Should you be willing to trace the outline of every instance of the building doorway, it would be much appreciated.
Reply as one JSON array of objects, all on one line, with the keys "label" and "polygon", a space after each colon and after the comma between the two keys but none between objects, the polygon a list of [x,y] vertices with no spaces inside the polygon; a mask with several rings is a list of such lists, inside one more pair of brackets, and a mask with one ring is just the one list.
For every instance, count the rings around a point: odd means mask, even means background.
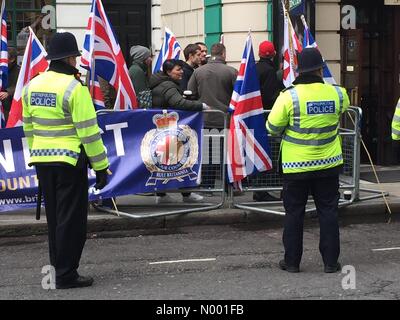
[{"label": "building doorway", "polygon": [[[384,0],[371,1],[353,0],[344,0],[341,5],[351,5],[355,7],[357,20],[355,30],[341,30],[341,36],[342,64],[341,69],[343,86],[348,90],[352,103],[361,107],[363,111],[362,134],[375,163],[382,165],[388,165],[398,163],[399,159],[393,154],[391,135],[391,123],[397,100],[400,94],[400,6],[389,6],[384,4]],[[365,154],[362,158],[366,160]]]},{"label": "building doorway", "polygon": [[103,0],[104,6],[119,42],[128,66],[130,65],[130,58],[129,53],[131,45],[141,45],[150,48],[151,44],[151,2],[147,0]]}]

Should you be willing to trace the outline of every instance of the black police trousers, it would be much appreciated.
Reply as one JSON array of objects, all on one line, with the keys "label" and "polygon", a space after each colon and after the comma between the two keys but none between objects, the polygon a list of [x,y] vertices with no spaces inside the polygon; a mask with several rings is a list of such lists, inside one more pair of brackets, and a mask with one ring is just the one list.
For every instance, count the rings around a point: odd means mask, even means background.
[{"label": "black police trousers", "polygon": [[88,179],[86,167],[80,168],[69,166],[36,165],[36,170],[44,198],[48,229],[49,252],[51,265],[56,269],[56,284],[65,284],[74,280],[79,276],[77,270],[86,239],[88,206]]},{"label": "black police trousers", "polygon": [[324,265],[335,266],[339,257],[340,247],[338,216],[339,186],[339,177],[336,175],[332,177],[325,177],[302,180],[290,180],[284,178],[283,187],[283,200],[286,214],[284,224],[283,241],[285,252],[285,261],[288,266],[298,267],[301,261],[303,249],[303,228],[305,212],[305,208],[308,198],[309,193],[313,196],[318,215],[320,228],[320,236],[319,249],[323,259]]}]

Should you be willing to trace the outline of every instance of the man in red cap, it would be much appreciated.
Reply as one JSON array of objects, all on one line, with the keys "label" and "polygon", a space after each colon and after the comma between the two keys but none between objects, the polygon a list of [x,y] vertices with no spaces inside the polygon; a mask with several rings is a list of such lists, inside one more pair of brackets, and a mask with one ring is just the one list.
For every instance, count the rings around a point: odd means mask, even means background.
[{"label": "man in red cap", "polygon": [[[274,104],[280,92],[284,87],[282,82],[278,80],[278,79],[273,60],[276,54],[275,48],[273,42],[265,41],[259,44],[259,54],[260,60],[256,63],[256,67],[259,80],[260,84],[260,88],[263,104],[263,108],[266,110],[270,110]],[[280,199],[274,197],[267,192],[263,191],[253,192],[253,200],[258,202],[269,201],[275,201]],[[257,179],[265,179],[265,175],[269,173],[263,173],[254,178]]]},{"label": "man in red cap", "polygon": [[276,54],[275,48],[273,42],[265,41],[259,44],[259,53],[260,61],[256,64],[257,72],[259,77],[261,94],[262,95],[263,105],[264,109],[269,110],[271,109],[281,90],[284,88],[282,83],[278,79],[277,75],[277,71],[275,68],[273,60]]}]

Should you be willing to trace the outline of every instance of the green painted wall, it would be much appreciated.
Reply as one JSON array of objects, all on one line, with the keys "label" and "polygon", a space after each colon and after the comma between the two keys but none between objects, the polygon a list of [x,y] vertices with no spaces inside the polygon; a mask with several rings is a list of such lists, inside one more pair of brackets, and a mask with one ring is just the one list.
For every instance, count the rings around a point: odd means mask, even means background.
[{"label": "green painted wall", "polygon": [[[212,44],[219,42],[222,32],[222,0],[204,0],[204,6],[205,10],[204,14],[205,20],[205,39],[206,45],[210,48]],[[268,40],[273,42],[273,0],[268,0],[267,2],[265,19],[267,19],[267,24]]]},{"label": "green painted wall", "polygon": [[273,41],[273,1],[271,0],[267,2],[267,25],[268,39],[269,41]]},{"label": "green painted wall", "polygon": [[220,37],[222,33],[222,5],[221,0],[204,0],[204,6],[205,10],[204,14],[205,24],[205,42],[208,48],[210,48],[212,44],[216,43],[220,41]]}]

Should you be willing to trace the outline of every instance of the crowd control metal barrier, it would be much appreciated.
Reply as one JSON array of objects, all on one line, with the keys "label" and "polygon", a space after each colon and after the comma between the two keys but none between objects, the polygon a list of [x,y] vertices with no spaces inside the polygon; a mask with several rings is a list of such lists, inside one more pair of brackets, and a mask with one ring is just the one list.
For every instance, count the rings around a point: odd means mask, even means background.
[{"label": "crowd control metal barrier", "polygon": [[[195,192],[204,196],[204,201],[197,203],[184,203],[176,199],[177,203],[169,203],[155,204],[155,194],[137,194],[133,199],[129,199],[128,203],[123,202],[124,197],[118,197],[117,204],[118,211],[98,204],[98,202],[91,203],[97,210],[108,213],[131,218],[137,219],[158,217],[206,211],[218,209],[225,205],[226,201],[226,189],[224,163],[226,163],[226,140],[228,117],[226,113],[218,110],[207,110],[202,113],[212,115],[212,117],[220,117],[224,124],[224,129],[218,130],[203,130],[202,167],[201,165],[202,177],[202,181],[199,187],[175,190],[161,191],[170,194],[179,194],[178,197],[181,198],[179,193],[183,193]],[[105,110],[98,110],[98,114],[117,112],[121,111]],[[175,111],[170,109],[167,111]]]},{"label": "crowd control metal barrier", "polygon": [[[360,188],[359,184],[360,156],[360,135],[361,109],[357,107],[350,107],[343,117],[340,125],[339,134],[341,138],[344,162],[343,171],[339,179],[341,196],[339,202],[340,207],[349,205],[358,200]],[[244,193],[253,192],[267,192],[279,199],[283,188],[282,176],[278,169],[279,167],[279,160],[281,137],[269,136],[271,155],[273,166],[272,170],[247,179],[242,185]],[[241,196],[234,196],[231,191],[231,198],[233,207],[257,212],[284,215],[283,203],[281,200],[264,202],[240,202]],[[307,205],[306,212],[311,213],[316,211],[315,205],[310,199]],[[347,197],[348,192],[344,191],[351,191],[351,197],[345,198],[344,193]],[[266,111],[267,115],[270,112]]]},{"label": "crowd control metal barrier", "polygon": [[[360,187],[360,168],[357,172],[356,183],[357,185],[355,197],[355,201],[363,201],[380,198],[383,196],[389,196],[389,193],[382,190],[363,188]],[[360,140],[361,142],[361,127],[362,113],[362,109],[357,107],[351,107],[357,109],[357,111],[359,115],[359,131],[360,131],[359,135],[358,150],[357,149],[358,155],[358,157],[357,162],[359,167],[360,165],[360,159],[359,157],[361,145]],[[349,119],[345,118],[344,121],[347,121],[350,120],[352,124],[354,120],[350,117],[350,114],[348,114],[348,118],[351,118]],[[371,195],[361,195],[360,192],[368,194],[373,194]]]}]

